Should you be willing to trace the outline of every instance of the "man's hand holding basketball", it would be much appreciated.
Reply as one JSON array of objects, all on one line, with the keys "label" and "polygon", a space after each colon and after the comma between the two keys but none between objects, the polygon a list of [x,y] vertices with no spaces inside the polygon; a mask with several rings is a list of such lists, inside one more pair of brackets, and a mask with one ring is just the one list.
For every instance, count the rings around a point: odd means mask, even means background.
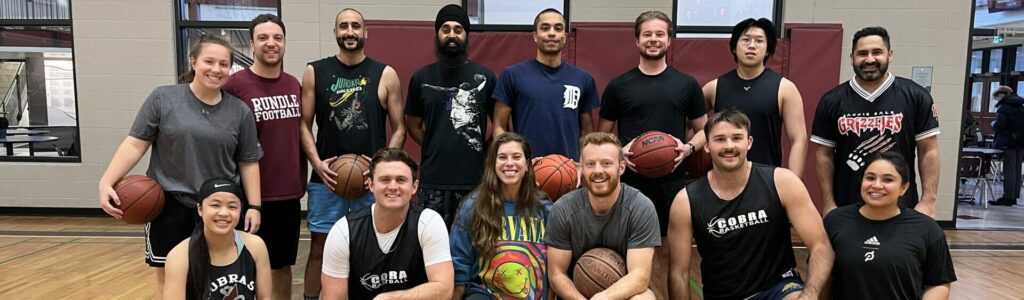
[{"label": "man's hand holding basketball", "polygon": [[334,179],[337,175],[337,173],[330,169],[330,164],[339,157],[335,156],[322,161],[318,164],[314,166],[314,169],[323,181],[330,191],[334,191],[336,183],[335,179]]},{"label": "man's hand holding basketball", "polygon": [[633,171],[636,172],[636,168],[635,170],[636,165],[630,160],[634,153],[630,152],[630,148],[631,149],[633,144],[636,140],[636,138],[630,141],[630,142],[623,146],[622,150],[623,156],[623,160],[625,161],[628,168]]},{"label": "man's hand holding basketball", "polygon": [[99,186],[99,204],[102,209],[108,214],[117,219],[121,219],[124,212],[113,205],[120,205],[120,200],[117,195],[112,185],[108,185],[101,182]]}]

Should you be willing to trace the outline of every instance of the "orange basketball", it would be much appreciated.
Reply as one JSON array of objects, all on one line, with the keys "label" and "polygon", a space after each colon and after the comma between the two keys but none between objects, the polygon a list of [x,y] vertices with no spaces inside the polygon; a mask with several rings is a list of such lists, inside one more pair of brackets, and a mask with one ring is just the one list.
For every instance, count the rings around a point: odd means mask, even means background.
[{"label": "orange basketball", "polygon": [[612,250],[607,248],[597,248],[589,250],[585,253],[577,260],[573,273],[573,281],[579,292],[588,298],[606,289],[623,277],[627,274],[626,265],[622,257]]},{"label": "orange basketball", "polygon": [[537,184],[549,197],[552,202],[556,201],[563,195],[575,189],[578,183],[578,171],[574,161],[564,156],[556,154],[552,154],[542,158],[535,163],[533,167]]},{"label": "orange basketball", "polygon": [[686,158],[684,160],[680,167],[684,169],[684,177],[690,179],[696,179],[707,175],[707,174],[712,168],[712,164],[710,155],[702,149],[698,148],[696,151]]},{"label": "orange basketball", "polygon": [[674,159],[680,154],[676,149],[678,146],[675,138],[668,134],[658,131],[649,131],[636,138],[633,142],[629,150],[632,154],[630,160],[635,166],[635,171],[641,175],[650,178],[658,178],[667,175],[673,171],[675,164]]},{"label": "orange basketball", "polygon": [[159,184],[154,180],[146,176],[140,175],[129,175],[116,182],[114,189],[120,201],[120,205],[113,205],[123,212],[121,220],[130,224],[142,224],[147,223],[159,216],[162,211],[164,204],[164,192]]},{"label": "orange basketball", "polygon": [[354,154],[346,154],[337,158],[330,164],[329,168],[337,174],[335,178],[334,194],[344,199],[350,200],[362,197],[366,193],[365,184],[366,179],[363,174],[369,170],[370,162],[361,156]]}]

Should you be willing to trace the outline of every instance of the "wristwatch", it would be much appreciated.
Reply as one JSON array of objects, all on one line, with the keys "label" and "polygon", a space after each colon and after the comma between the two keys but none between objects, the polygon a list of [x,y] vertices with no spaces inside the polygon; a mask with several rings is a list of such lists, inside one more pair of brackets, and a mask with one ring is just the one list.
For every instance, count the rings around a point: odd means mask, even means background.
[{"label": "wristwatch", "polygon": [[695,149],[696,148],[694,144],[690,142],[685,143],[690,146],[690,152],[691,154],[694,153]]},{"label": "wristwatch", "polygon": [[253,209],[262,212],[262,206],[260,205],[249,205],[249,209]]}]

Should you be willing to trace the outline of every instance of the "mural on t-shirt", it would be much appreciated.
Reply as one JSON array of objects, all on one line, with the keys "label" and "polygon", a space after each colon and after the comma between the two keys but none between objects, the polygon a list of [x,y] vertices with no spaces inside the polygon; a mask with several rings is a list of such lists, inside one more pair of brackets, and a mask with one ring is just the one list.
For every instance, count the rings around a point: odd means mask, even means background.
[{"label": "mural on t-shirt", "polygon": [[[902,131],[903,114],[889,111],[882,112],[860,113],[847,114],[840,117],[837,122],[840,133],[852,139],[860,139],[861,141],[855,149],[850,153],[846,162],[848,167],[855,172],[863,168],[867,157],[874,153],[889,151],[896,143],[894,137]],[[866,138],[867,133],[876,132],[874,136]]]},{"label": "mural on t-shirt", "polygon": [[421,86],[439,92],[447,94],[448,98],[445,108],[449,113],[449,117],[455,130],[463,139],[469,147],[477,151],[483,151],[483,134],[478,126],[471,126],[482,116],[478,103],[482,103],[487,99],[480,99],[484,95],[481,93],[486,85],[486,77],[481,74],[475,74],[474,79],[475,83],[463,82],[457,87],[443,87],[426,84],[421,84]]},{"label": "mural on t-shirt", "polygon": [[368,124],[362,109],[364,104],[365,92],[365,87],[368,85],[369,79],[363,76],[353,79],[337,78],[335,84],[331,85],[329,88],[334,94],[330,100],[331,113],[329,118],[340,131],[348,131],[353,129],[364,130],[368,128]]},{"label": "mural on t-shirt", "polygon": [[[503,222],[503,231],[495,245],[496,249],[495,255],[487,259],[481,257],[479,263],[481,267],[479,273],[484,288],[496,299],[545,299],[548,292],[546,277],[546,247],[543,241],[546,231],[544,219],[536,217],[522,217],[506,216]],[[479,287],[473,287],[474,291]]]}]

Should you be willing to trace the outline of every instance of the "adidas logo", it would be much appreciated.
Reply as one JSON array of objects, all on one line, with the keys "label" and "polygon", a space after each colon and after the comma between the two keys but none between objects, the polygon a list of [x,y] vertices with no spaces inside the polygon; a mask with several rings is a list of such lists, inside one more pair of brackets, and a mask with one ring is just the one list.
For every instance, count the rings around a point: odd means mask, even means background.
[{"label": "adidas logo", "polygon": [[864,244],[869,245],[880,246],[880,244],[877,238],[878,237],[873,236],[872,237],[866,240],[865,240]]}]

